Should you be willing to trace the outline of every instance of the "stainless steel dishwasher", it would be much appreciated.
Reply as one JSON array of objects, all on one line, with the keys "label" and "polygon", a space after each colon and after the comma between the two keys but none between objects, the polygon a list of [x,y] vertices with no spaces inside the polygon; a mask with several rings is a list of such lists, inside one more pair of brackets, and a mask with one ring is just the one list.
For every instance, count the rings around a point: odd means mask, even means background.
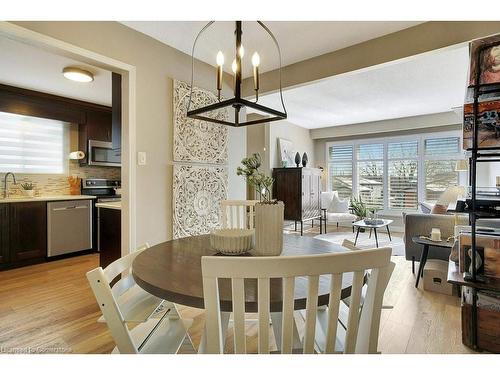
[{"label": "stainless steel dishwasher", "polygon": [[63,201],[49,202],[47,205],[48,257],[71,253],[92,248],[92,200],[73,200],[71,201]]}]

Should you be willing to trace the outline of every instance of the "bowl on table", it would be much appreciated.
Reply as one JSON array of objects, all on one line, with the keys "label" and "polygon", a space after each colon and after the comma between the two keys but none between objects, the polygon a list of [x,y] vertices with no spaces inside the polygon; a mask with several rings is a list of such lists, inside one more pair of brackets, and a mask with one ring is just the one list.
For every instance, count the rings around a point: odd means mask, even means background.
[{"label": "bowl on table", "polygon": [[225,255],[239,255],[247,252],[253,249],[255,241],[255,229],[216,229],[211,232],[210,237],[210,244],[213,249]]}]

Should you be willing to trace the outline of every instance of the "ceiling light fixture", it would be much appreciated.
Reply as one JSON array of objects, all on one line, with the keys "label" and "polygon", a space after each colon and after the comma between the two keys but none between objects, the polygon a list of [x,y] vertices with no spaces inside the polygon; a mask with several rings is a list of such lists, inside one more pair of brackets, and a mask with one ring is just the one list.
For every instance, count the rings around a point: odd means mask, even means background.
[{"label": "ceiling light fixture", "polygon": [[[241,97],[242,67],[242,60],[245,55],[245,51],[242,42],[242,21],[235,21],[235,32],[236,40],[235,57],[231,65],[234,76],[234,97],[226,100],[221,100],[222,81],[224,60],[225,61],[222,51],[219,51],[216,55],[217,71],[217,84],[218,102],[199,108],[191,109],[192,99],[192,92],[194,76],[194,57],[197,41],[201,34],[212,25],[216,21],[209,21],[198,34],[194,42],[192,50],[192,65],[191,86],[187,110],[187,117],[204,121],[212,122],[236,127],[257,124],[286,119],[287,114],[282,95],[281,64],[281,53],[279,45],[275,37],[265,24],[257,20],[257,22],[267,33],[273,41],[276,47],[279,60],[279,91],[282,108],[282,110],[278,110],[256,103],[258,102],[259,82],[259,66],[261,62],[261,58],[257,52],[253,53],[251,60],[253,67],[253,79],[255,94],[255,101],[247,100]],[[268,115],[267,117],[241,122],[239,118],[240,110],[245,107],[251,108]],[[234,121],[222,120],[216,118],[210,117],[211,112],[225,108],[230,107],[234,108]]]},{"label": "ceiling light fixture", "polygon": [[95,79],[92,73],[86,70],[80,68],[74,67],[67,67],[63,69],[63,73],[64,77],[70,80],[78,82],[91,82]]}]

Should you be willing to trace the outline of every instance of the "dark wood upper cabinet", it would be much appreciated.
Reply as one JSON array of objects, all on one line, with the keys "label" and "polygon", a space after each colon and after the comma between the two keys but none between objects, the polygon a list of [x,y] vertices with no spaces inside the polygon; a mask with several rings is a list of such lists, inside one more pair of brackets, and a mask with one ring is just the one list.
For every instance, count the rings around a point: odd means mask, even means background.
[{"label": "dark wood upper cabinet", "polygon": [[5,264],[10,262],[9,249],[9,243],[8,239],[9,235],[9,204],[0,204],[0,264]]},{"label": "dark wood upper cabinet", "polygon": [[24,202],[20,203],[9,203],[9,250],[11,263],[19,262],[31,259],[42,258],[46,257],[47,253],[47,223],[46,202]]},{"label": "dark wood upper cabinet", "polygon": [[94,140],[106,142],[112,142],[112,113],[107,111],[106,112],[102,111],[88,111],[87,114],[86,124],[84,125],[87,129],[87,140]]},{"label": "dark wood upper cabinet", "polygon": [[116,73],[112,73],[112,139],[113,149],[117,150],[121,150],[121,138],[122,116],[122,79],[121,75]]}]

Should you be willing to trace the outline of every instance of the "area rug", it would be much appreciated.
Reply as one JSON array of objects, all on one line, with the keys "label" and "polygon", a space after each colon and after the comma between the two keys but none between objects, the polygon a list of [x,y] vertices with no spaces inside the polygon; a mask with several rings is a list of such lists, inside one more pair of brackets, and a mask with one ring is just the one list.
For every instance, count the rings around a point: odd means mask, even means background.
[{"label": "area rug", "polygon": [[[379,247],[392,247],[392,256],[403,256],[405,248],[402,237],[392,235],[392,241],[389,241],[389,238],[386,232],[377,231]],[[355,233],[343,232],[334,232],[330,233],[315,236],[315,238],[336,244],[341,245],[344,239],[347,239],[354,242],[355,238]],[[359,233],[358,240],[356,246],[365,249],[376,248],[374,233],[369,239],[369,230],[364,233]]]}]

